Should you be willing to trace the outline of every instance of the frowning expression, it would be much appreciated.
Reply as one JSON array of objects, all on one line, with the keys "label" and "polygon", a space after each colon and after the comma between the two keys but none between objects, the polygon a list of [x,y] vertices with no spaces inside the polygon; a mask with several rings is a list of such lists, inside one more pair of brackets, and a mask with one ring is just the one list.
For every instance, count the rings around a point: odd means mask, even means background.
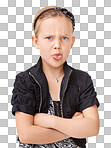
[{"label": "frowning expression", "polygon": [[[52,66],[56,66],[62,64],[63,64],[68,57],[71,49],[74,43],[75,39],[75,37],[72,37],[72,24],[69,18],[58,16],[56,17],[54,17],[48,18],[42,21],[40,28],[39,33],[37,40],[37,46],[39,50],[40,48],[40,54],[43,60],[49,64],[54,65]],[[55,54],[58,53],[62,54],[62,58],[60,60],[56,60],[51,56],[54,54]]]}]

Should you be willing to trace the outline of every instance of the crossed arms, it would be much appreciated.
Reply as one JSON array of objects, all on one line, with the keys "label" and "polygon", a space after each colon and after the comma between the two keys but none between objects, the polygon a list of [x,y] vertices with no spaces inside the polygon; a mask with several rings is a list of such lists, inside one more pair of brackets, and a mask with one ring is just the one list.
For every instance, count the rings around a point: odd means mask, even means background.
[{"label": "crossed arms", "polygon": [[17,130],[20,141],[24,143],[39,144],[44,144],[51,143],[63,140],[65,138],[73,137],[76,138],[85,138],[98,135],[99,131],[99,117],[97,107],[98,106],[94,105],[82,111],[82,113],[75,113],[71,119],[63,118],[56,116],[50,115],[43,113],[38,113],[34,115],[36,116],[29,115],[18,111],[15,113],[16,123]]}]

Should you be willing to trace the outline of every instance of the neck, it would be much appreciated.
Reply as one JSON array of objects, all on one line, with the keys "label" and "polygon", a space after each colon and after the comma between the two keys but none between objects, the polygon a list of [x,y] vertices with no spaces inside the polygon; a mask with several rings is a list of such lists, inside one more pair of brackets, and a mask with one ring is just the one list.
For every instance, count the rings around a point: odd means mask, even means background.
[{"label": "neck", "polygon": [[48,65],[47,64],[42,62],[43,70],[44,73],[49,76],[55,78],[59,77],[60,75],[64,73],[63,67],[63,63],[61,66],[57,67],[52,67]]}]

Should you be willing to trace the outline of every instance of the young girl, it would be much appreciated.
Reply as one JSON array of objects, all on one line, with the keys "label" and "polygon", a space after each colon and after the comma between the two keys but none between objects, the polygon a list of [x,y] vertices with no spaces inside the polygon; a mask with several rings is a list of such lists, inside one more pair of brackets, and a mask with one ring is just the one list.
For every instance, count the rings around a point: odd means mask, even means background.
[{"label": "young girl", "polygon": [[29,148],[69,148],[86,148],[86,138],[89,137],[98,135],[99,129],[99,118],[98,111],[97,107],[100,105],[96,97],[96,93],[90,76],[86,72],[79,70],[75,69],[67,64],[67,59],[75,40],[73,33],[75,25],[75,20],[73,14],[64,8],[53,6],[47,6],[49,7],[42,8],[35,16],[33,24],[33,29],[36,36],[32,36],[32,40],[35,47],[40,50],[40,57],[37,63],[25,71],[20,73],[16,75],[11,103],[13,105],[12,110],[12,114],[15,115],[17,131],[19,139],[19,147],[22,148],[24,147]]}]

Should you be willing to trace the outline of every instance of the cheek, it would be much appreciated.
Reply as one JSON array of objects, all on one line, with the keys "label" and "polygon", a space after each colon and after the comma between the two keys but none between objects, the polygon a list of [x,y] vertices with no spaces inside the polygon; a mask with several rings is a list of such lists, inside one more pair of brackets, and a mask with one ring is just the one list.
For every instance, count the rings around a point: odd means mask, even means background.
[{"label": "cheek", "polygon": [[70,43],[66,43],[62,44],[63,49],[62,47],[62,49],[65,51],[63,52],[68,52],[69,51],[71,46],[70,47]]},{"label": "cheek", "polygon": [[50,48],[51,46],[52,48],[52,43],[47,42],[49,41],[45,41],[41,43],[43,45],[41,45],[43,49],[45,49],[49,50]]},{"label": "cheek", "polygon": [[64,48],[63,52],[66,59],[67,57],[68,59],[69,53],[70,55],[70,50],[68,48]]},{"label": "cheek", "polygon": [[71,43],[68,39],[68,41],[65,42],[65,40],[62,44],[65,48],[69,49],[71,45]]},{"label": "cheek", "polygon": [[47,49],[48,52],[49,46],[48,42],[47,44],[46,41],[42,41],[44,42],[42,42],[41,41],[40,48],[44,53]]}]

